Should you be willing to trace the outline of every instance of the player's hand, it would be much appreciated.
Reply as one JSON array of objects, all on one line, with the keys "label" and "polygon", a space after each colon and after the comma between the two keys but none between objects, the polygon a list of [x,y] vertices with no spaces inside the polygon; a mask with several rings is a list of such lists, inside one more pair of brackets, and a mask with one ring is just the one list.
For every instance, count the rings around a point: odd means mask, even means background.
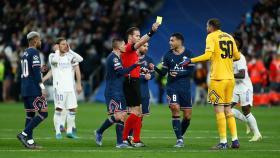
[{"label": "player's hand", "polygon": [[152,25],[152,31],[156,32],[160,24],[156,22]]},{"label": "player's hand", "polygon": [[154,70],[155,65],[151,63],[149,65],[149,69]]},{"label": "player's hand", "polygon": [[151,75],[152,74],[149,73],[145,74],[145,78],[146,80],[150,80],[151,79]]},{"label": "player's hand", "polygon": [[146,73],[144,74],[149,73],[149,70],[146,68],[141,68],[141,72]]},{"label": "player's hand", "polygon": [[179,63],[179,66],[186,66],[190,64],[191,63],[191,59],[186,57],[183,61]]},{"label": "player's hand", "polygon": [[59,50],[59,45],[57,44],[56,43],[53,47],[53,49],[54,51]]},{"label": "player's hand", "polygon": [[82,87],[81,84],[77,84],[76,86],[76,90],[79,95],[82,91]]},{"label": "player's hand", "polygon": [[172,77],[176,77],[178,73],[176,72],[170,72],[170,74]]},{"label": "player's hand", "polygon": [[47,93],[46,89],[43,89],[41,90],[42,96],[46,98],[47,97]]},{"label": "player's hand", "polygon": [[41,68],[41,72],[44,73],[48,72],[48,66],[46,65],[42,65]]}]

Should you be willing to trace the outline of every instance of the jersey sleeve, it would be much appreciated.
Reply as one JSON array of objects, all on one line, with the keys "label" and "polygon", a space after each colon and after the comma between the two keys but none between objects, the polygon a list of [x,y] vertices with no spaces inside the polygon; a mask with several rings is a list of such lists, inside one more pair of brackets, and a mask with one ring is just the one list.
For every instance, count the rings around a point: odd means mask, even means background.
[{"label": "jersey sleeve", "polygon": [[247,66],[246,63],[246,59],[241,57],[240,60],[237,61],[237,69],[238,71],[243,69],[244,70],[245,70]]},{"label": "jersey sleeve", "polygon": [[40,66],[39,67],[41,66],[41,62],[40,59],[39,54],[33,54],[31,57],[32,67]]},{"label": "jersey sleeve", "polygon": [[206,39],[206,43],[205,52],[209,52],[213,53],[214,51],[215,44],[213,38],[212,37],[208,35]]},{"label": "jersey sleeve", "polygon": [[113,69],[115,70],[123,68],[122,64],[120,60],[121,59],[119,59],[116,57],[112,59],[111,63],[113,63]]},{"label": "jersey sleeve", "polygon": [[238,51],[236,43],[234,39],[233,40],[233,61],[234,61],[240,60],[241,56],[240,58],[240,52]]},{"label": "jersey sleeve", "polygon": [[38,83],[38,85],[41,81],[42,83],[41,74],[41,64],[39,54],[35,53],[37,54],[34,53],[31,57],[32,67],[34,77],[34,81]]},{"label": "jersey sleeve", "polygon": [[134,51],[135,50],[134,45],[135,44],[127,43],[125,47],[125,49],[126,53],[130,53]]}]

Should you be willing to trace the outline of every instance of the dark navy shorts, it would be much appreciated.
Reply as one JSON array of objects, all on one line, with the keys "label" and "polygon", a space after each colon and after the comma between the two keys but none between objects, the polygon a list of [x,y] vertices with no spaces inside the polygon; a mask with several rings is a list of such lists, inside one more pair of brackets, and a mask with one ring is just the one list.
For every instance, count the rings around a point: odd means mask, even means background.
[{"label": "dark navy shorts", "polygon": [[143,98],[141,99],[142,105],[142,114],[145,115],[149,115],[150,113],[150,98],[148,97]]},{"label": "dark navy shorts", "polygon": [[42,109],[46,109],[47,107],[47,102],[45,98],[46,97],[40,96],[29,96],[27,97],[23,97],[24,104],[26,112],[32,112],[41,111]]},{"label": "dark navy shorts", "polygon": [[127,111],[126,107],[126,103],[124,95],[123,97],[121,96],[105,96],[106,103],[107,107],[107,111],[109,115],[113,114],[117,112],[125,112]]},{"label": "dark navy shorts", "polygon": [[186,109],[192,109],[192,103],[191,92],[187,90],[181,90],[167,89],[167,97],[169,105],[171,105],[173,103],[179,104],[181,110]]}]

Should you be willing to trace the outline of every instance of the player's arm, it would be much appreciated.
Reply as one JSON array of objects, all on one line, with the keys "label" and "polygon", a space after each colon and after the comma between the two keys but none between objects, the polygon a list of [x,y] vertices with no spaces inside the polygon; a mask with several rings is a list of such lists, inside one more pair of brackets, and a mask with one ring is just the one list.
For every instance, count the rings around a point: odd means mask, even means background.
[{"label": "player's arm", "polygon": [[160,70],[158,67],[154,66],[154,64],[150,63],[149,68],[150,66],[150,69],[154,70],[161,76],[165,76],[168,72],[168,66],[169,64],[167,56],[164,56],[162,62],[162,66]]},{"label": "player's arm", "polygon": [[[151,79],[150,80],[154,78],[155,76],[155,71],[150,71],[151,77]],[[152,58],[150,58],[150,63],[152,63],[153,65],[154,62]]]},{"label": "player's arm", "polygon": [[52,77],[52,70],[49,70],[47,74],[42,78],[42,82],[44,83],[44,82]]},{"label": "player's arm", "polygon": [[152,36],[157,30],[160,24],[158,23],[154,23],[152,26],[151,31],[146,34],[143,36],[141,38],[137,43],[135,43],[133,47],[134,47],[134,50],[136,50],[146,43],[146,42],[150,41],[149,40]]},{"label": "player's arm", "polygon": [[240,60],[238,61],[234,61],[237,63],[233,66],[237,66],[238,73],[234,74],[234,78],[239,79],[244,79],[245,77],[245,70],[247,65],[246,63],[246,59],[244,58],[240,58]]},{"label": "player's arm", "polygon": [[233,39],[233,44],[234,42],[233,47],[233,61],[238,61],[240,58],[240,53],[237,48],[235,41]]},{"label": "player's arm", "polygon": [[237,72],[239,73],[234,74],[234,78],[239,79],[244,79],[245,77],[245,69],[242,69]]},{"label": "player's arm", "polygon": [[78,62],[78,63],[83,61],[83,57],[82,57],[77,53],[70,49],[69,52],[69,53],[73,55],[74,59],[73,57],[73,62]]},{"label": "player's arm", "polygon": [[75,73],[76,77],[76,89],[78,94],[80,94],[82,91],[81,77],[81,73],[79,65],[75,65],[74,68]]},{"label": "player's arm", "polygon": [[193,63],[205,61],[209,60],[211,58],[212,54],[214,51],[214,45],[215,47],[213,39],[208,35],[206,39],[206,45],[205,52],[204,54],[194,58],[191,58],[190,62]]},{"label": "player's arm", "polygon": [[127,74],[131,71],[138,66],[140,65],[138,64],[133,64],[133,65],[127,68],[123,68],[122,65],[114,68],[117,74],[120,76]]},{"label": "player's arm", "polygon": [[32,56],[32,69],[34,76],[34,82],[38,83],[41,89],[42,93],[43,96],[47,96],[46,95],[45,87],[42,81],[41,72],[41,64],[39,55],[36,55],[36,54]]}]

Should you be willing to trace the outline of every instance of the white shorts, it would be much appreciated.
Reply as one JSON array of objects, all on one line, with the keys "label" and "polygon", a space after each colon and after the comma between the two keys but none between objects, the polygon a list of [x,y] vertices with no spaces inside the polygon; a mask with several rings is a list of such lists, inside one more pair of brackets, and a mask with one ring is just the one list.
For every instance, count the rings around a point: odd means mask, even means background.
[{"label": "white shorts", "polygon": [[240,106],[245,106],[249,105],[252,106],[253,104],[253,92],[250,90],[248,90],[242,93],[237,93],[239,94],[235,93],[233,95],[233,102],[238,103],[240,103]]},{"label": "white shorts", "polygon": [[70,92],[60,92],[55,89],[54,90],[54,102],[55,108],[68,109],[72,109],[77,108],[78,104],[77,105],[77,100],[76,95],[74,91]]}]

